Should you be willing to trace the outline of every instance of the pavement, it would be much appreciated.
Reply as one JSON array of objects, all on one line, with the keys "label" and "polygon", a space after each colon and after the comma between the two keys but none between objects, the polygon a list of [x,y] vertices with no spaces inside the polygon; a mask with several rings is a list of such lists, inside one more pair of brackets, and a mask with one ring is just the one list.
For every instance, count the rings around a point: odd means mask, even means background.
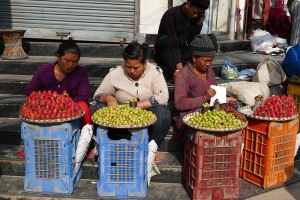
[{"label": "pavement", "polygon": [[295,182],[297,183],[290,184],[280,188],[276,189],[248,198],[245,200],[275,200],[279,199],[286,200],[300,200],[300,182]]},{"label": "pavement", "polygon": [[[294,165],[294,172],[293,179],[289,181],[288,181],[284,184],[277,187],[263,190],[262,188],[252,185],[252,186],[248,188],[244,187],[240,188],[247,190],[246,194],[245,191],[241,191],[241,194],[240,199],[247,200],[300,200],[300,160],[295,160]],[[256,193],[256,195],[251,195],[251,197],[247,196],[245,196],[249,193]],[[300,151],[298,151],[297,158],[300,156]],[[242,181],[246,181],[244,180],[242,179]]]}]

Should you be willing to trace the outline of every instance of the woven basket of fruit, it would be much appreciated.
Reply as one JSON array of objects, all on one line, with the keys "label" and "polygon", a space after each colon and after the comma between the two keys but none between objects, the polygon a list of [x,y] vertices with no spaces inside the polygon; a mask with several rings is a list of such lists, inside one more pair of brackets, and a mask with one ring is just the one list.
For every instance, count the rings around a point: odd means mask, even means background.
[{"label": "woven basket of fruit", "polygon": [[84,111],[82,111],[82,113],[76,116],[69,117],[65,118],[49,119],[37,119],[23,118],[20,114],[19,117],[22,121],[28,122],[31,122],[39,124],[52,124],[65,122],[69,121],[73,121],[73,120],[81,118],[84,114]]},{"label": "woven basket of fruit", "polygon": [[23,105],[20,110],[19,114],[19,118],[24,121],[28,122],[32,122],[40,124],[48,124],[59,123],[63,122],[70,121],[80,118],[86,113],[79,107],[65,91],[61,94],[59,94],[55,91],[56,92],[46,91],[38,91],[36,92],[32,92]]},{"label": "woven basket of fruit", "polygon": [[247,117],[260,120],[269,121],[287,121],[292,120],[298,117],[298,114],[295,114],[289,117],[267,117],[267,116],[265,117],[257,115],[252,114],[254,113],[251,107],[249,106],[243,106],[245,107],[240,107],[239,112],[240,112],[246,116]]},{"label": "woven basket of fruit", "polygon": [[112,128],[137,128],[146,127],[151,125],[155,123],[157,119],[155,114],[151,112],[137,107],[132,107],[128,105],[130,104],[121,104],[123,105],[118,105],[101,108],[94,113],[91,118],[93,122],[94,123],[101,126]]},{"label": "woven basket of fruit", "polygon": [[254,109],[248,106],[241,107],[238,111],[250,118],[261,120],[270,121],[287,121],[292,120],[298,117],[298,112],[292,97],[291,95],[283,95],[281,96],[276,95],[269,97],[265,102],[261,103],[258,107]]},{"label": "woven basket of fruit", "polygon": [[214,109],[214,110],[203,113],[195,112],[188,114],[183,117],[183,122],[188,126],[196,129],[201,130],[216,132],[236,131],[245,128],[247,125],[247,121],[243,119],[240,119],[231,113],[226,112],[223,110],[218,110]]}]

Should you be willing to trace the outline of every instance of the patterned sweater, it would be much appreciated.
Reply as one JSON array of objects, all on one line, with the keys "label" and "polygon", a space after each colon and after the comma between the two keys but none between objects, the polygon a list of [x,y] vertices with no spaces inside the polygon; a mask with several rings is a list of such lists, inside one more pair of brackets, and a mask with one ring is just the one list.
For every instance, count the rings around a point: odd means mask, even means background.
[{"label": "patterned sweater", "polygon": [[178,113],[174,115],[174,120],[176,124],[176,128],[180,128],[183,124],[182,120],[183,116],[194,111],[205,103],[205,99],[203,96],[204,92],[212,85],[216,85],[215,75],[211,67],[208,68],[207,75],[207,80],[205,81],[199,78],[194,72],[190,63],[188,63],[183,69],[179,71],[175,81],[175,89],[174,96],[175,106],[178,112]]}]

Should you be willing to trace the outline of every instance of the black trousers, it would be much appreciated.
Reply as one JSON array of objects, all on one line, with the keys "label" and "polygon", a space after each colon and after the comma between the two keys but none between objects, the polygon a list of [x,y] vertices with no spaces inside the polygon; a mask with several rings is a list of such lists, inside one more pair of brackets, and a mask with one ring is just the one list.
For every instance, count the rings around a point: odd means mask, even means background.
[{"label": "black trousers", "polygon": [[[171,40],[169,36],[165,35],[159,38],[158,38],[155,44],[155,51],[154,58],[156,63],[163,69],[165,78],[168,80],[172,79],[174,73],[176,69],[176,63],[177,65],[174,55],[174,48],[171,42]],[[186,43],[182,42],[180,46],[181,62],[184,66],[191,57],[191,53],[188,51],[188,47]]]}]

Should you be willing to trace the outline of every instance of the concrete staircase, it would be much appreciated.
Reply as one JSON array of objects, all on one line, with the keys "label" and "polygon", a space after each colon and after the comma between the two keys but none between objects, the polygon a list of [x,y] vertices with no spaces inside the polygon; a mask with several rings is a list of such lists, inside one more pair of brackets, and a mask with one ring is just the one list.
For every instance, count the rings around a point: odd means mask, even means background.
[{"label": "concrete staircase", "polygon": [[[24,89],[30,80],[33,74],[40,65],[55,61],[54,52],[58,49],[59,42],[50,42],[24,41],[24,46],[29,56],[27,60],[0,60],[0,144],[0,198],[9,199],[53,199],[53,196],[30,194],[24,192],[23,188],[24,164],[24,160],[17,157],[19,151],[23,148],[20,130],[20,125],[21,121],[18,117],[19,108],[25,101]],[[173,132],[170,130],[160,149],[165,158],[158,165],[162,175],[152,178],[152,187],[148,188],[147,199],[190,199],[181,184],[181,173],[183,161],[183,144],[175,141],[171,139]],[[82,53],[80,64],[86,67],[88,70],[91,88],[91,97],[103,78],[107,73],[110,68],[122,63],[121,54],[124,48],[118,44],[79,43]],[[247,68],[256,68],[258,63],[268,56],[260,55],[254,55],[249,49],[250,44],[249,41],[220,41],[219,46],[220,52],[213,62],[213,68],[219,82],[226,81],[220,78],[221,68],[226,60],[233,60],[240,70]],[[97,167],[97,163],[87,159],[84,163],[82,176],[72,195],[68,196],[55,196],[55,199],[97,199],[96,188],[96,183],[98,179]],[[240,199],[244,199],[263,192],[263,190],[241,179],[241,192]],[[170,108],[173,109],[172,102],[174,85],[168,79],[168,83],[170,94]],[[282,62],[282,57],[272,57],[272,59]],[[3,44],[0,43],[0,53],[3,49]],[[149,53],[150,61],[153,61],[151,53]]]}]

